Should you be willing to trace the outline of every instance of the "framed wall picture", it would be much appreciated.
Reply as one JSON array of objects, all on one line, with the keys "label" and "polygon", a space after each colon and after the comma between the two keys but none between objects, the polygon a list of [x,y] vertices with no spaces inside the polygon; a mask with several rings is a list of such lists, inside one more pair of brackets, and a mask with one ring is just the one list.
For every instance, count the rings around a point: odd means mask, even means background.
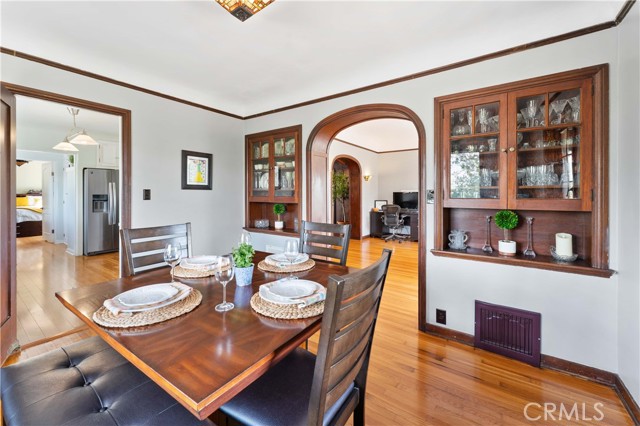
[{"label": "framed wall picture", "polygon": [[375,200],[374,203],[374,209],[376,209],[380,210],[384,204],[385,205],[389,203],[388,202],[387,200]]},{"label": "framed wall picture", "polygon": [[211,154],[182,150],[182,189],[195,189],[212,190],[212,154]]}]

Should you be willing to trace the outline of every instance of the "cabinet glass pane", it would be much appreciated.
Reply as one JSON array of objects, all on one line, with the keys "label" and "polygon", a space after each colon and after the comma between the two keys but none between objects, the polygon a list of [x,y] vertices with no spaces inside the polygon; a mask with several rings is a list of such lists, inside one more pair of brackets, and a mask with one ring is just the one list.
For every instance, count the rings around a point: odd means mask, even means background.
[{"label": "cabinet glass pane", "polygon": [[293,160],[289,162],[283,162],[282,164],[276,165],[274,172],[274,178],[276,183],[275,188],[275,197],[293,197],[295,194],[295,164]]},{"label": "cabinet glass pane", "polygon": [[517,188],[517,199],[580,199],[582,195],[580,185],[580,127],[563,127],[546,130],[522,131],[517,133]]},{"label": "cabinet glass pane", "polygon": [[461,199],[494,199],[499,198],[499,137],[479,137],[456,140],[451,142],[450,165],[450,198]]},{"label": "cabinet glass pane", "polygon": [[450,132],[451,136],[455,136],[468,135],[472,133],[473,111],[471,107],[451,110]]},{"label": "cabinet glass pane", "polygon": [[549,93],[549,119],[551,125],[558,125],[568,123],[580,123],[580,102],[581,98],[579,89],[560,92]]},{"label": "cabinet glass pane", "polygon": [[518,98],[516,102],[517,110],[517,128],[528,128],[545,126],[546,108],[545,95],[536,95],[533,96]]},{"label": "cabinet glass pane", "polygon": [[269,176],[270,172],[269,167],[269,141],[258,141],[251,144],[252,154],[251,168],[252,172],[252,195],[257,196],[264,197],[268,196],[269,190]]},{"label": "cabinet glass pane", "polygon": [[279,138],[274,140],[274,154],[276,157],[279,156],[283,156],[284,154],[284,138]]},{"label": "cabinet glass pane", "polygon": [[475,107],[475,133],[484,133],[499,132],[499,103],[490,103],[492,104],[479,105]]}]

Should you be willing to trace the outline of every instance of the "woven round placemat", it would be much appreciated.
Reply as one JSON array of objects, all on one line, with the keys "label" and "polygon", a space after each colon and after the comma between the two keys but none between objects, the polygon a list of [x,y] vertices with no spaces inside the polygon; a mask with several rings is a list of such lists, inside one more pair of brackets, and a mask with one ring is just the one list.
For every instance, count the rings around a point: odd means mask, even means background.
[{"label": "woven round placemat", "polygon": [[[192,269],[184,268],[178,264],[174,270],[174,276],[181,278],[200,278],[207,277],[215,275],[216,270],[217,268],[212,269],[208,270],[204,269]],[[226,267],[222,269],[229,269]]]},{"label": "woven round placemat", "polygon": [[267,301],[260,297],[259,293],[255,293],[250,300],[251,307],[258,313],[272,318],[283,319],[301,319],[321,315],[324,310],[324,301],[319,302],[309,306],[301,308],[294,304],[292,305],[278,304]]},{"label": "woven round placemat", "polygon": [[305,271],[310,269],[315,266],[315,262],[312,258],[306,261],[298,264],[283,266],[281,267],[268,264],[264,260],[258,263],[258,268],[264,272],[285,273],[291,273]]},{"label": "woven round placemat", "polygon": [[124,328],[142,326],[154,324],[175,318],[191,311],[199,305],[202,299],[202,294],[197,289],[192,289],[189,295],[184,299],[168,306],[152,310],[127,314],[129,313],[123,313],[115,315],[103,306],[93,313],[93,321],[101,326],[113,328]]}]

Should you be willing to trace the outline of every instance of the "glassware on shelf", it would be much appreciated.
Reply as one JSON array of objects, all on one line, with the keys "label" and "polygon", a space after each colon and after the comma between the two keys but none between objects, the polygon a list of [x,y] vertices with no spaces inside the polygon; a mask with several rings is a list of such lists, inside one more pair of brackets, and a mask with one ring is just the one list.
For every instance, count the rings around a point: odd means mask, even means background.
[{"label": "glassware on shelf", "polygon": [[485,108],[480,108],[478,112],[478,121],[480,125],[480,132],[485,134],[488,130],[489,111]]},{"label": "glassware on shelf", "polygon": [[537,256],[533,249],[532,242],[532,225],[534,218],[532,217],[526,217],[526,221],[528,229],[527,232],[527,246],[523,253],[526,256],[533,257]]},{"label": "glassware on shelf", "polygon": [[482,248],[482,251],[488,253],[492,253],[493,251],[492,247],[491,246],[491,227],[490,229],[491,216],[489,215],[485,217],[486,223],[486,233],[485,242]]},{"label": "glassware on shelf", "polygon": [[538,106],[538,104],[536,100],[532,99],[527,101],[526,111],[527,117],[529,121],[528,122],[527,127],[534,127],[534,121],[537,114]]}]

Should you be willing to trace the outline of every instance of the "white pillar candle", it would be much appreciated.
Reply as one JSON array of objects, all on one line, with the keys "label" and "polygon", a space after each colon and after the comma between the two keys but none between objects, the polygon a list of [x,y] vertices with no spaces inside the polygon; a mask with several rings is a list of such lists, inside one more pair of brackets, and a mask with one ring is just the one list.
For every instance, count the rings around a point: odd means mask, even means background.
[{"label": "white pillar candle", "polygon": [[556,254],[563,256],[573,256],[572,239],[572,235],[567,233],[556,233]]}]

